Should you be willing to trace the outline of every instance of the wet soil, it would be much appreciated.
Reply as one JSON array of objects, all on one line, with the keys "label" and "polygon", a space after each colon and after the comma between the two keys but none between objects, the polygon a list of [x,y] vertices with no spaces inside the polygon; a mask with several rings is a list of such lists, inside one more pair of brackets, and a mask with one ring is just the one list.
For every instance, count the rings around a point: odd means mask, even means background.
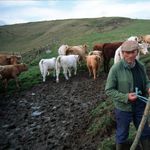
[{"label": "wet soil", "polygon": [[80,72],[77,76],[73,76],[69,81],[65,81],[63,75],[60,79],[60,83],[56,83],[54,78],[48,77],[47,81],[38,85],[27,91],[20,92],[10,95],[4,96],[0,95],[0,149],[5,150],[44,150],[96,150],[99,139],[93,139],[89,137],[86,133],[89,126],[91,120],[90,111],[96,107],[100,103],[106,99],[104,91],[105,82],[106,78],[106,74],[102,73],[100,75],[95,81],[88,76],[88,72]]}]

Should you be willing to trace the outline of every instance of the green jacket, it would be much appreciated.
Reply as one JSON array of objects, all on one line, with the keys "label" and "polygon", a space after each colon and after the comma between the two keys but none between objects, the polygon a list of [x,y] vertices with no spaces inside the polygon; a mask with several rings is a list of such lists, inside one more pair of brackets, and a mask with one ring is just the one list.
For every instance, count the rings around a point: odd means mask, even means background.
[{"label": "green jacket", "polygon": [[[105,88],[106,94],[108,96],[112,98],[114,103],[115,107],[123,111],[132,111],[131,107],[131,103],[128,100],[128,93],[134,91],[133,86],[134,86],[132,73],[126,62],[122,59],[119,63],[113,65],[110,70],[108,76]],[[147,93],[147,89],[150,88],[150,82],[146,73],[146,71],[144,65],[138,61],[137,62],[138,66],[139,66],[141,71],[138,73],[141,73],[143,83],[143,87],[145,87],[145,93]]]}]

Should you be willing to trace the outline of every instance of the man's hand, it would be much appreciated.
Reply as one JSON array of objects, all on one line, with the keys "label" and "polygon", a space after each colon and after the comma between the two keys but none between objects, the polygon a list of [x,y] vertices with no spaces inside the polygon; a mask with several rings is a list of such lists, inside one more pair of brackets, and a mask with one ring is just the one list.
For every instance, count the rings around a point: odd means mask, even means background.
[{"label": "man's hand", "polygon": [[128,99],[131,103],[132,102],[136,101],[137,97],[135,93],[129,93],[128,95]]}]

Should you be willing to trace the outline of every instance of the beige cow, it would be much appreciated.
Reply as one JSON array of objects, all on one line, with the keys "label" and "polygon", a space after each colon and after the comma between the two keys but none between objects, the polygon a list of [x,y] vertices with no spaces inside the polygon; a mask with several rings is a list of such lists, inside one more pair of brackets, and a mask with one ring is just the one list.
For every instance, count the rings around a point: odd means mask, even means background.
[{"label": "beige cow", "polygon": [[101,60],[100,56],[96,55],[89,55],[87,56],[86,57],[86,61],[87,67],[89,71],[89,75],[90,77],[93,73],[94,79],[95,81],[96,77],[100,76],[99,75],[100,63],[101,63],[100,59]]},{"label": "beige cow", "polygon": [[144,36],[139,36],[139,42],[142,42],[140,41],[150,44],[150,35],[142,35]]},{"label": "beige cow", "polygon": [[75,55],[79,55],[79,59],[81,60],[85,60],[85,57],[88,53],[87,49],[87,45],[80,45],[76,46],[69,46],[69,47],[66,51],[66,55],[70,55],[71,54]]}]

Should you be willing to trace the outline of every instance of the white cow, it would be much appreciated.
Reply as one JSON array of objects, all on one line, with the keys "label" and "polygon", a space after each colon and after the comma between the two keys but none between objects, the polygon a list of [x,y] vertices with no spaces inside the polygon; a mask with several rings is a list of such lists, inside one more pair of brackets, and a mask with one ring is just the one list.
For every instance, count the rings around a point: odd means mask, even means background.
[{"label": "white cow", "polygon": [[61,45],[58,50],[58,55],[66,55],[66,50],[70,47],[67,45]]},{"label": "white cow", "polygon": [[77,62],[79,62],[79,55],[66,55],[68,56],[64,55],[60,55],[62,56],[58,56],[56,60],[56,80],[57,84],[59,81],[59,77],[61,66],[63,69],[63,73],[65,77],[66,81],[67,80],[69,79],[67,75],[67,70],[69,73],[69,77],[71,77],[71,68],[74,68],[74,75],[76,75],[77,71]]},{"label": "white cow", "polygon": [[53,71],[53,75],[55,78],[55,69],[56,59],[54,56],[53,58],[47,59],[41,59],[39,63],[39,66],[41,74],[43,78],[43,82],[45,82],[46,79],[46,75],[49,75],[49,70],[52,70]]},{"label": "white cow", "polygon": [[[148,44],[146,43],[139,43],[139,48],[138,55],[136,57],[137,61],[140,57],[140,53],[144,54],[145,55],[149,53],[148,48]],[[122,51],[121,50],[121,46],[116,50],[114,58],[114,64],[118,62],[122,59],[123,59]]]}]

